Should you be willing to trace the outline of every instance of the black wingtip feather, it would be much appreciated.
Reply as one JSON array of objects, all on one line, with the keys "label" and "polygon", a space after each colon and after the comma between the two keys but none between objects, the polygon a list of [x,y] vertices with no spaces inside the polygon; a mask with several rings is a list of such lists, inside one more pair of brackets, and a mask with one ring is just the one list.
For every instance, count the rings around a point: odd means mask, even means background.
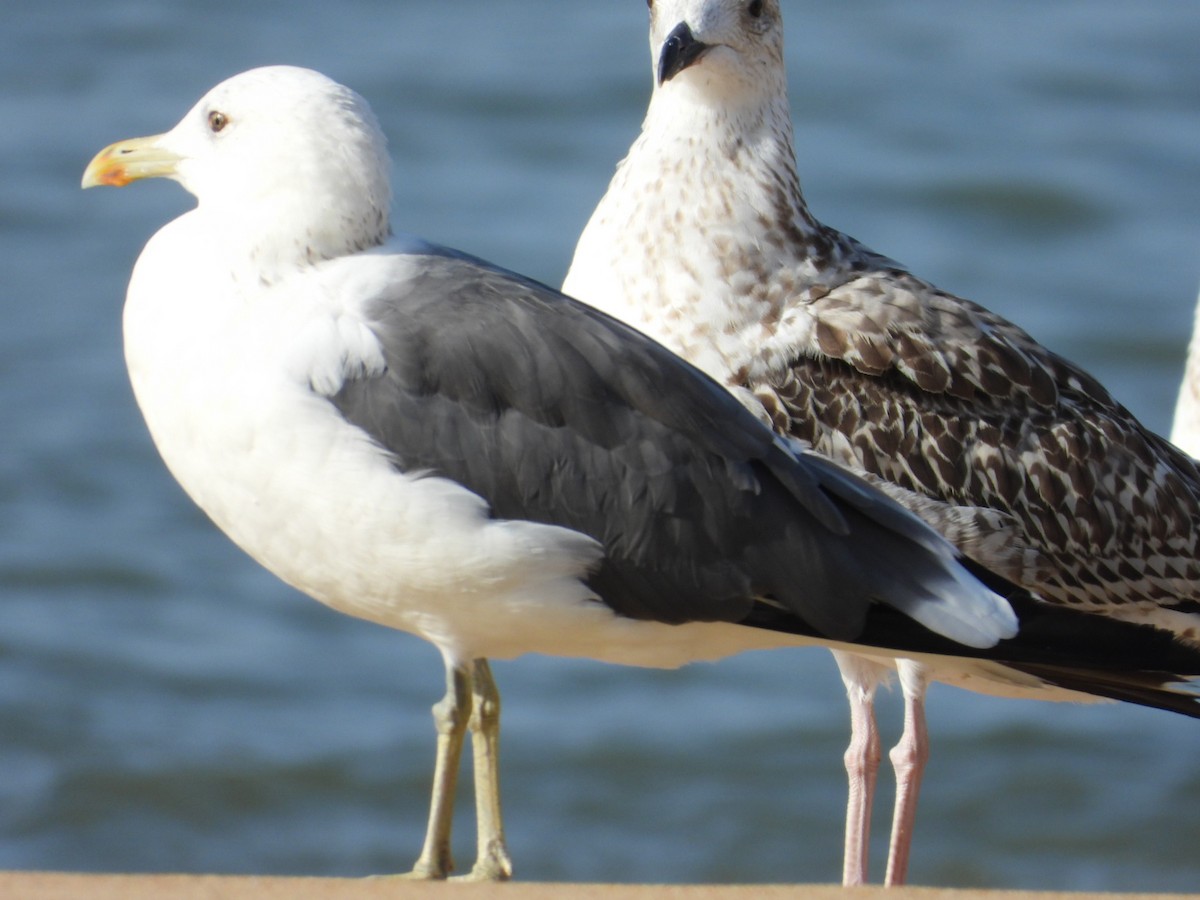
[{"label": "black wingtip feather", "polygon": [[1109,670],[1077,669],[1031,664],[1014,664],[1012,668],[1034,676],[1046,682],[1063,688],[1110,699],[1177,713],[1194,718],[1200,718],[1200,694],[1194,692],[1198,686],[1193,682],[1184,682],[1176,675],[1165,672],[1120,672]]},{"label": "black wingtip feather", "polygon": [[[1182,641],[1163,629],[1045,603],[1020,590],[992,576],[988,585],[1006,594],[1021,624],[1018,635],[991,648],[978,649],[962,646],[926,629],[905,616],[885,606],[873,606],[857,643],[905,654],[928,654],[993,661],[1061,688],[1200,718],[1200,647]],[[741,624],[817,637],[794,619],[789,619],[771,607],[759,604]]]}]

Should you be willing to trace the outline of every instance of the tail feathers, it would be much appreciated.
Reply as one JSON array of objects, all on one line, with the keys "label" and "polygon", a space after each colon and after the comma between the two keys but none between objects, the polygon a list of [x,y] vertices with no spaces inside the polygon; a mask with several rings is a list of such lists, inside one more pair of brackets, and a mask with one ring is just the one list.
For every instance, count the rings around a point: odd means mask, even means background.
[{"label": "tail feathers", "polygon": [[950,558],[943,562],[941,571],[931,570],[917,590],[899,596],[891,605],[926,627],[939,633],[957,643],[979,648],[993,647],[1004,639],[1011,639],[1019,634],[1019,620],[1009,602],[1002,596],[983,584]]},{"label": "tail feathers", "polygon": [[[1064,689],[1166,710],[1200,718],[1200,648],[1162,629],[1047,603],[1010,586],[1006,592],[1021,625],[1017,635],[985,649],[966,646],[927,629],[891,607],[877,604],[870,609],[864,628],[853,643],[884,650],[898,657],[925,654],[994,661]],[[773,607],[758,603],[742,624],[820,638],[811,627]],[[995,577],[991,580],[996,587],[1003,587]]]},{"label": "tail feathers", "polygon": [[1047,603],[1007,584],[1004,579],[968,559],[963,565],[985,584],[1008,598],[1020,620],[1020,632],[1014,640],[1002,642],[996,649],[995,659],[1061,688],[1200,718],[1200,647],[1164,629]]},{"label": "tail feathers", "polygon": [[1059,687],[1110,699],[1178,713],[1200,719],[1200,681],[1194,678],[1181,677],[1165,672],[1121,672],[1066,668],[1025,663],[1011,665],[1014,669],[1024,672]]}]

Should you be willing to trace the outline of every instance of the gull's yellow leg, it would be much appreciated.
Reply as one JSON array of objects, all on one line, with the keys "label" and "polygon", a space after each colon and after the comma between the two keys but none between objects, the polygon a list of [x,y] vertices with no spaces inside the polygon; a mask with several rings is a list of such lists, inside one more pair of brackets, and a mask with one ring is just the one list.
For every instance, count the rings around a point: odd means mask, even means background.
[{"label": "gull's yellow leg", "polygon": [[471,872],[462,880],[483,881],[498,881],[511,879],[512,864],[505,841],[502,818],[498,764],[500,716],[500,696],[486,659],[478,659],[473,662],[472,676],[473,709],[469,724],[472,736],[478,840],[476,862]]},{"label": "gull's yellow leg", "polygon": [[472,712],[471,675],[467,667],[447,665],[447,694],[432,708],[433,716],[438,735],[431,806],[425,842],[420,856],[411,872],[401,877],[426,880],[445,879],[452,870],[451,835],[454,803],[464,738]]}]

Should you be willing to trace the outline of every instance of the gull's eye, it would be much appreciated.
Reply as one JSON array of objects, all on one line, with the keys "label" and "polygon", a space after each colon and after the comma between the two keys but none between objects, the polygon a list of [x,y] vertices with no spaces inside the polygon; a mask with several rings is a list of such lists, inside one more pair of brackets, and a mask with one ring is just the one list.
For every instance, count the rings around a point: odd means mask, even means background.
[{"label": "gull's eye", "polygon": [[763,9],[763,0],[752,0],[752,1],[747,8],[747,10],[751,17],[758,18],[762,15]]},{"label": "gull's eye", "polygon": [[217,111],[211,111],[208,116],[208,126],[213,133],[218,133],[222,131],[228,123],[228,118],[224,113]]}]

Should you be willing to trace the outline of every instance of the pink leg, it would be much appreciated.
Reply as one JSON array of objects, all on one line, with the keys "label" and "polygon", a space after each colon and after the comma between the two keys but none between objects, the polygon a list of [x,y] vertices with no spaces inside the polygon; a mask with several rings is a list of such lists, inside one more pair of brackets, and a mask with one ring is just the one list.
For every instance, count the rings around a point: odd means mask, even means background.
[{"label": "pink leg", "polygon": [[863,657],[838,651],[833,652],[847,690],[851,716],[851,740],[844,757],[849,783],[843,862],[843,884],[849,886],[865,884],[868,877],[868,857],[872,806],[877,774],[881,759],[880,739],[874,716],[873,704],[877,685],[887,677],[888,669],[883,665]]},{"label": "pink leg", "polygon": [[919,793],[924,769],[929,757],[929,745],[924,700],[927,687],[927,677],[923,667],[913,661],[901,660],[898,665],[905,706],[904,731],[900,741],[889,753],[896,775],[897,786],[888,864],[884,883],[889,886],[903,885],[906,880]]}]

